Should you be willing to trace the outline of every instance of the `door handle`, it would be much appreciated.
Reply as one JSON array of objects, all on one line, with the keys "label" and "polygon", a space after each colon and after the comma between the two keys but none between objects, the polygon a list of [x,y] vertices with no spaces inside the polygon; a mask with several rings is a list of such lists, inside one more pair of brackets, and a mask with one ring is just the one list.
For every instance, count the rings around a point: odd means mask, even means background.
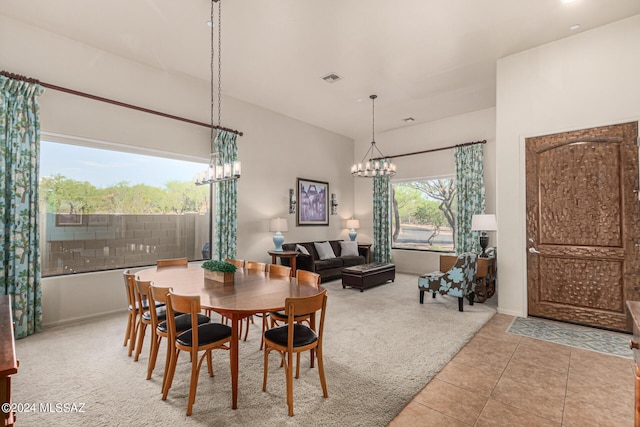
[{"label": "door handle", "polygon": [[540,252],[533,247],[531,247],[527,250],[531,253],[534,254],[540,254]]}]

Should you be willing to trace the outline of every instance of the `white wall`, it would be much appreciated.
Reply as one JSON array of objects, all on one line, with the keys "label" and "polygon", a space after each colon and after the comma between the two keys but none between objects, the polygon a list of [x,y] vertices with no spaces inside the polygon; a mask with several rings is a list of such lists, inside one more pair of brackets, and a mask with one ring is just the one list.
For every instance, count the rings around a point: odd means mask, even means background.
[{"label": "white wall", "polygon": [[527,137],[639,120],[640,116],[640,14],[636,16],[546,45],[501,59],[498,63],[497,92],[497,195],[499,287],[499,310],[504,313],[523,316],[527,314],[525,186],[524,141]]},{"label": "white wall", "polygon": [[[288,217],[290,231],[284,235],[287,241],[345,238],[344,219],[351,216],[353,207],[353,180],[349,173],[353,152],[353,140],[228,97],[224,97],[222,105],[222,125],[245,132],[237,141],[243,174],[239,181],[238,232],[238,256],[257,261],[271,261],[266,251],[273,248],[272,235],[268,230],[268,220],[274,216]],[[38,79],[44,82],[204,122],[209,122],[209,81],[201,81],[182,75],[175,75],[137,63],[30,26],[0,15],[0,69]],[[208,160],[210,148],[208,129],[111,105],[48,89],[41,98],[41,131],[51,133],[126,145],[130,151],[152,150],[184,157]],[[43,279],[43,322],[44,326],[85,318],[94,314],[120,310],[126,306],[121,271],[97,273]],[[328,181],[330,192],[336,193],[340,204],[337,216],[330,216],[330,227],[295,227],[295,216],[288,214],[288,188],[296,188],[296,177]]]},{"label": "white wall", "polygon": [[[428,123],[420,124],[376,134],[376,142],[382,152],[388,156],[449,146],[472,141],[488,140],[484,147],[484,155],[485,163],[484,172],[486,192],[486,213],[495,213],[495,108],[489,108]],[[447,150],[394,159],[398,172],[394,179],[405,179],[455,175],[454,150]],[[360,220],[361,227],[358,231],[358,240],[364,242],[373,242],[372,211],[372,182],[370,178],[358,178],[355,183],[356,205],[355,217]],[[400,250],[392,250],[392,260],[396,265],[397,271],[408,273],[423,274],[439,269],[439,253],[431,252]],[[370,145],[370,139],[357,140],[354,149],[354,157],[360,160]],[[495,236],[490,236],[492,246],[495,241]]]}]

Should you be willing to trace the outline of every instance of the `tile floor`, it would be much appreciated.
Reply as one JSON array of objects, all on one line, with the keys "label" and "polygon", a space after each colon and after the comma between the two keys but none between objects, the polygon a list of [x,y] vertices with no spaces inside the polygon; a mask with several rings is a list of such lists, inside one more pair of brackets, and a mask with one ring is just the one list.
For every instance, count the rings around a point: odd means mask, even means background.
[{"label": "tile floor", "polygon": [[604,426],[634,426],[634,373],[632,360],[516,335],[506,332],[514,317],[496,314],[456,356],[427,384],[388,426],[393,427],[418,426]]}]

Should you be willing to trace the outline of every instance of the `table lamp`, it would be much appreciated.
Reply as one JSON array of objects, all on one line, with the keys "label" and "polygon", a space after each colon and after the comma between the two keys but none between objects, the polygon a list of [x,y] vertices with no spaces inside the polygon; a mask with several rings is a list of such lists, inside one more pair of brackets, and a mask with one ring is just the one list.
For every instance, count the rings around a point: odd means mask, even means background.
[{"label": "table lamp", "polygon": [[346,228],[350,228],[349,236],[351,241],[355,241],[357,234],[355,230],[359,228],[359,220],[353,218],[346,221]]},{"label": "table lamp", "polygon": [[273,240],[275,247],[274,251],[279,251],[277,252],[283,251],[282,245],[285,239],[281,232],[288,232],[288,224],[286,219],[282,218],[276,218],[270,220],[270,226],[269,230],[275,233]]},{"label": "table lamp", "polygon": [[487,256],[485,251],[488,244],[489,238],[486,233],[488,231],[497,231],[497,225],[496,216],[493,214],[479,214],[472,216],[472,222],[471,231],[482,231],[481,235],[479,238],[479,242],[482,249],[482,254],[481,252],[480,257],[486,258]]}]

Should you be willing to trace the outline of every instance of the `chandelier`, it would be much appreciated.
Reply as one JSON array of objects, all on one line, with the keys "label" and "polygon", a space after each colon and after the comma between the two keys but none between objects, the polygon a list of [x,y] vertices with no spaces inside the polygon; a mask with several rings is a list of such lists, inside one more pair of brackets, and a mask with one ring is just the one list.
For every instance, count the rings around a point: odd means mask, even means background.
[{"label": "chandelier", "polygon": [[361,162],[352,164],[351,171],[352,176],[359,177],[393,176],[396,174],[396,165],[387,159],[377,147],[375,140],[375,100],[378,95],[371,95],[369,97],[372,101],[372,140],[370,148],[365,154]]},{"label": "chandelier", "polygon": [[[215,151],[215,137],[216,133],[215,129],[228,130],[225,128],[221,127],[221,0],[211,0],[210,20],[211,36],[210,79],[210,134],[211,156],[208,168],[203,172],[196,175],[195,185],[203,185],[226,181],[235,180],[239,178],[241,174],[241,164],[239,160],[231,161],[225,159],[223,153]],[[218,3],[218,20],[217,24],[218,32],[218,53],[217,57],[218,73],[217,72],[218,82],[217,100],[218,108],[218,125],[214,125],[214,61],[215,57],[214,40],[214,3]]]}]

